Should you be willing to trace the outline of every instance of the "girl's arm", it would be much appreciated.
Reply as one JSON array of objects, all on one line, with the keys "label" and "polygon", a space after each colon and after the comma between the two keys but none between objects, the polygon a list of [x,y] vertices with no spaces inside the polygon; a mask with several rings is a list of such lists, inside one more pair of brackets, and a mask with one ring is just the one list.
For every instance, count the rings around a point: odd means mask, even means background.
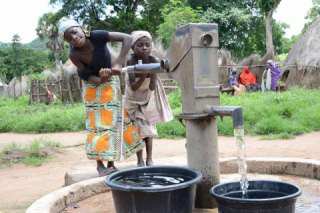
[{"label": "girl's arm", "polygon": [[126,57],[130,49],[131,45],[132,37],[129,35],[124,33],[116,32],[109,32],[109,40],[112,42],[121,42],[122,44],[121,48],[120,53],[115,63],[111,69],[113,75],[118,75],[121,73],[122,67],[125,63],[126,61]]},{"label": "girl's arm", "polygon": [[[139,77],[137,81],[136,82],[136,77],[135,73],[130,73],[129,76],[129,80],[131,89],[134,91],[140,88],[140,87],[144,81],[147,76],[148,75],[140,75],[140,79]],[[134,60],[131,57],[127,62],[127,66],[134,65],[136,64]]]}]

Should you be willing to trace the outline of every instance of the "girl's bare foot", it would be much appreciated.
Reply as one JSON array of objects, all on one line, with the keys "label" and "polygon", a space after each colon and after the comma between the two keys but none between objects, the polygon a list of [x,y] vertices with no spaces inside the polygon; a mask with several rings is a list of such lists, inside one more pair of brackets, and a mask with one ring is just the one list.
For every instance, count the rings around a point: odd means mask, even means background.
[{"label": "girl's bare foot", "polygon": [[144,161],[138,161],[137,163],[137,167],[144,167],[145,165]]},{"label": "girl's bare foot", "polygon": [[153,164],[153,160],[152,159],[148,159],[147,157],[146,164],[148,166],[152,166]]}]

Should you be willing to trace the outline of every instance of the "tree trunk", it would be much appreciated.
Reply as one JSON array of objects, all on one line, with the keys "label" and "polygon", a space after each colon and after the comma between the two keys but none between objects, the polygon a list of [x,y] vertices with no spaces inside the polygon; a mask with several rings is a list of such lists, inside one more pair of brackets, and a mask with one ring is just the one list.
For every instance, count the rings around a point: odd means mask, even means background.
[{"label": "tree trunk", "polygon": [[274,58],[274,47],[273,43],[272,28],[272,16],[274,11],[272,8],[267,14],[265,18],[266,34],[266,49],[268,54],[270,52]]},{"label": "tree trunk", "polygon": [[275,0],[273,6],[273,8],[268,11],[265,17],[266,33],[266,45],[267,55],[269,52],[273,59],[274,58],[275,58],[274,46],[273,44],[272,27],[272,22],[273,14],[275,10],[278,6],[280,4],[281,0]]},{"label": "tree trunk", "polygon": [[60,51],[58,50],[59,51],[55,50],[54,53],[55,62],[56,66],[56,70],[59,70],[60,68]]}]

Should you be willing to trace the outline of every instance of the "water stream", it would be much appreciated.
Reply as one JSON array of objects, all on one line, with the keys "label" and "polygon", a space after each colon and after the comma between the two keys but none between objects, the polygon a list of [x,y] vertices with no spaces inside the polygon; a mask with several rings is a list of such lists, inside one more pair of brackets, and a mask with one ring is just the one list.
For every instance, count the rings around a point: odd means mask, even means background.
[{"label": "water stream", "polygon": [[237,128],[235,129],[234,130],[234,134],[236,142],[237,148],[237,158],[238,168],[238,172],[240,175],[240,185],[242,192],[242,197],[245,198],[247,197],[247,190],[249,186],[247,175],[247,169],[246,152],[244,136],[244,128]]}]

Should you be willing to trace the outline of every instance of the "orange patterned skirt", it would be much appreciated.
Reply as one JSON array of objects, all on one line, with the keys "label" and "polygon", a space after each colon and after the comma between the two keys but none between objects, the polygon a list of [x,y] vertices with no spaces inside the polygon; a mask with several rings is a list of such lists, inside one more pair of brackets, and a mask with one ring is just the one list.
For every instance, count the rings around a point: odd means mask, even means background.
[{"label": "orange patterned skirt", "polygon": [[84,82],[83,91],[83,98],[86,109],[86,129],[87,133],[86,148],[86,152],[89,159],[113,161],[123,160],[131,156],[144,147],[144,144],[136,128],[128,116],[126,111],[123,106],[123,101],[120,89],[120,84],[118,76],[112,76],[106,83],[96,86],[87,82]]}]

